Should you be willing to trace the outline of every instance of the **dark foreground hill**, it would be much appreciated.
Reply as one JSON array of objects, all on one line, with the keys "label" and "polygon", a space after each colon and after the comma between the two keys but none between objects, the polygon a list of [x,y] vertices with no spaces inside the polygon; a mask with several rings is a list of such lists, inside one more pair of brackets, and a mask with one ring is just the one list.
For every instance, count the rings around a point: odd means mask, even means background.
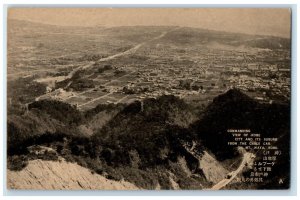
[{"label": "dark foreground hill", "polygon": [[[265,136],[279,137],[278,145],[284,153],[279,158],[270,181],[263,184],[251,186],[255,188],[272,188],[277,187],[276,182],[279,177],[284,177],[287,184],[279,187],[288,187],[289,179],[289,156],[290,110],[289,105],[269,104],[262,104],[257,102],[239,91],[235,89],[217,97],[201,114],[195,113],[195,109],[177,97],[171,96],[163,96],[157,99],[147,99],[142,103],[138,101],[128,105],[100,105],[94,109],[83,113],[78,111],[73,107],[60,102],[35,102],[29,106],[29,110],[20,116],[14,115],[8,117],[8,140],[9,168],[13,170],[22,170],[28,161],[36,158],[55,160],[62,156],[68,161],[74,162],[110,179],[119,180],[123,179],[136,185],[141,188],[152,189],[158,188],[165,189],[198,189],[209,188],[218,180],[226,175],[226,167],[224,163],[240,159],[236,149],[227,145],[228,141],[232,139],[230,135],[225,133],[227,129],[250,129]],[[31,145],[42,145],[53,149],[56,153],[36,155],[29,150]],[[211,174],[206,171],[209,169],[220,173]],[[241,184],[237,188],[250,188],[248,186]],[[262,156],[258,153],[258,157]]]},{"label": "dark foreground hill", "polygon": [[[225,160],[234,157],[237,153],[235,148],[228,146],[227,141],[233,141],[232,135],[227,133],[227,129],[250,129],[252,133],[257,133],[261,134],[261,138],[270,137],[275,137],[279,140],[274,144],[282,153],[278,158],[275,165],[270,173],[270,179],[263,184],[257,187],[260,188],[289,188],[290,166],[290,107],[286,104],[262,104],[252,99],[238,90],[234,89],[215,98],[212,103],[208,106],[204,112],[203,117],[193,124],[191,125],[191,129],[199,138],[202,142],[204,146],[210,150],[215,155],[218,160]],[[263,155],[263,150],[259,151],[255,150],[257,160],[262,159]],[[281,178],[285,180],[283,184],[279,186],[278,181]]]},{"label": "dark foreground hill", "polygon": [[227,144],[227,141],[232,140],[231,135],[226,133],[228,129],[249,129],[254,133],[259,133],[264,137],[282,137],[290,132],[290,109],[288,105],[282,104],[261,104],[236,89],[233,89],[215,98],[211,104],[206,109],[203,113],[203,117],[196,122],[191,126],[192,130],[204,141],[206,146],[221,160],[226,159],[233,155]]}]

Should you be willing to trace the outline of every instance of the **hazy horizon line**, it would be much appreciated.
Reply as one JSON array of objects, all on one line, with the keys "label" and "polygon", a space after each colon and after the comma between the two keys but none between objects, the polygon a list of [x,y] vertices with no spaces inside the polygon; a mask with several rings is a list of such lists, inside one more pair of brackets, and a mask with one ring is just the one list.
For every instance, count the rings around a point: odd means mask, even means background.
[{"label": "hazy horizon line", "polygon": [[68,27],[77,28],[75,27],[86,28],[105,27],[109,28],[118,27],[133,27],[137,26],[142,27],[175,27],[190,28],[206,30],[211,31],[221,32],[235,34],[240,34],[254,36],[264,36],[280,38],[287,39],[291,39],[291,34],[288,36],[283,36],[264,34],[254,34],[241,32],[229,31],[215,29],[211,28],[212,29],[199,27],[192,26],[188,26],[172,25],[137,25],[139,24],[133,25],[105,25],[101,24],[95,25],[89,25],[85,26],[81,25],[66,25],[56,24],[31,20],[20,19],[11,17],[12,18],[7,18],[7,22],[10,20],[22,21],[32,23],[44,25],[62,27]]}]

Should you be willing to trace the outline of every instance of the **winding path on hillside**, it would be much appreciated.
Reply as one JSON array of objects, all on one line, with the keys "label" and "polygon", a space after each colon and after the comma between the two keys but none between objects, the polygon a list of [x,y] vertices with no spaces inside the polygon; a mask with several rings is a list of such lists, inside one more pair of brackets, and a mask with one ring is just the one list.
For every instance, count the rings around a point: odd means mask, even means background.
[{"label": "winding path on hillside", "polygon": [[246,165],[246,164],[251,162],[254,157],[254,154],[247,152],[243,154],[243,159],[239,166],[236,170],[229,173],[230,178],[226,178],[222,180],[213,186],[210,190],[219,190],[227,185],[233,180],[234,180],[237,175],[241,172]]}]

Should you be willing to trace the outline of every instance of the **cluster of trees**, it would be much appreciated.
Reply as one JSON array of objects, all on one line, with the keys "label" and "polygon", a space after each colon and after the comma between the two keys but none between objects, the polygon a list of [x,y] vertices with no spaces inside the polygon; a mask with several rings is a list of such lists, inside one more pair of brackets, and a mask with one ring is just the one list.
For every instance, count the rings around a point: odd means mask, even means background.
[{"label": "cluster of trees", "polygon": [[[186,127],[178,123],[185,117],[180,117],[176,120],[171,120],[174,116],[183,115],[194,112],[193,108],[182,100],[174,96],[163,96],[157,99],[147,99],[142,103],[137,101],[127,105],[118,104],[100,105],[93,109],[82,113],[72,106],[63,102],[46,100],[35,102],[29,105],[29,112],[44,113],[43,121],[36,123],[31,123],[30,127],[44,124],[48,115],[48,128],[50,123],[56,122],[54,126],[61,126],[61,128],[50,131],[46,128],[44,134],[33,134],[25,138],[21,136],[27,131],[38,131],[41,127],[33,129],[25,127],[29,125],[25,123],[17,127],[12,119],[8,125],[9,149],[9,156],[21,156],[10,160],[17,163],[18,169],[27,164],[25,159],[22,155],[26,154],[27,147],[34,144],[40,144],[52,147],[62,156],[69,161],[75,162],[95,172],[117,180],[124,179],[134,183],[142,188],[153,189],[159,184],[164,190],[171,187],[168,170],[175,174],[176,180],[180,187],[189,189],[199,187],[199,182],[208,184],[199,171],[198,160],[186,150],[185,146],[197,142],[197,154],[201,156],[206,148],[217,156],[218,161],[234,157],[236,153],[235,149],[228,146],[227,142],[232,139],[230,134],[225,133],[228,128],[247,129],[269,136],[279,137],[282,133],[289,135],[289,107],[285,105],[267,105],[258,103],[237,90],[230,90],[225,94],[218,96],[205,110],[196,122],[190,120],[190,125]],[[100,129],[91,136],[78,135],[77,127],[86,123],[100,112],[118,110],[117,114]],[[178,164],[178,157],[185,158],[189,171],[201,174],[198,178],[186,176]],[[280,162],[280,168],[287,169],[289,154],[287,153]],[[286,144],[283,148],[288,151]]]},{"label": "cluster of trees", "polygon": [[76,91],[83,91],[88,88],[95,88],[95,85],[93,80],[87,79],[78,79],[74,81],[70,84],[69,88],[71,88]]},{"label": "cluster of trees", "polygon": [[73,106],[67,103],[56,100],[39,100],[41,101],[36,101],[28,105],[28,109],[30,110],[35,109],[48,114],[50,117],[59,121],[66,125],[75,125],[73,126],[79,125],[83,118],[82,113]]},{"label": "cluster of trees", "polygon": [[114,68],[109,64],[107,64],[103,66],[102,64],[96,63],[95,62],[94,67],[97,67],[97,71],[98,73],[102,73],[108,70],[110,70]]},{"label": "cluster of trees", "polygon": [[191,86],[192,80],[188,79],[186,80],[180,80],[179,85],[179,87],[184,89],[189,90],[191,89]]},{"label": "cluster of trees", "polygon": [[20,78],[11,82],[7,85],[11,88],[8,88],[8,98],[12,98],[12,103],[19,103],[19,102],[23,104],[31,102],[35,100],[35,98],[45,93],[46,91],[46,85],[35,81],[33,80],[37,77],[29,77],[25,78]]},{"label": "cluster of trees", "polygon": [[114,71],[114,75],[117,77],[118,77],[122,76],[126,74],[126,71],[117,69]]},{"label": "cluster of trees", "polygon": [[[192,84],[192,80],[188,79],[186,80],[180,80],[179,84],[178,86],[183,89],[190,90],[198,91],[200,88],[202,91],[203,87],[204,86],[200,86],[198,85]],[[213,82],[211,86],[214,86]]]}]

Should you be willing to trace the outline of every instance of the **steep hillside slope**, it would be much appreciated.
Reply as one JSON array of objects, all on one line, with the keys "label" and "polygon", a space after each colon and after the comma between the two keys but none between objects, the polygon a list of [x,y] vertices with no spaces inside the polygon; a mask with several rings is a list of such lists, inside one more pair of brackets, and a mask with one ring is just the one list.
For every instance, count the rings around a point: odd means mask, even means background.
[{"label": "steep hillside slope", "polygon": [[217,160],[208,153],[209,152],[204,151],[204,153],[202,157],[199,162],[200,167],[202,170],[207,180],[213,183],[216,183],[223,179],[228,172]]},{"label": "steep hillside slope", "polygon": [[[11,151],[9,162],[10,170],[21,170],[20,173],[26,169],[26,163],[39,158],[46,160],[56,160],[49,155],[39,156],[31,156],[27,150],[30,145],[39,145],[50,147],[56,151],[58,155],[73,163],[77,163],[81,166],[89,169],[95,173],[116,181],[124,180],[144,189],[204,189],[223,179],[227,172],[233,170],[226,167],[240,159],[236,147],[228,146],[228,141],[232,140],[231,134],[226,133],[227,129],[250,129],[254,132],[259,133],[264,137],[279,137],[277,145],[283,153],[279,158],[271,173],[273,177],[270,181],[256,187],[274,187],[274,183],[280,177],[289,180],[289,139],[290,122],[289,113],[290,109],[288,104],[262,104],[252,99],[238,90],[234,89],[216,97],[213,101],[200,115],[194,112],[193,108],[181,99],[173,96],[163,96],[157,99],[146,99],[142,102],[137,101],[127,105],[115,105],[99,106],[94,109],[84,113],[74,110],[70,107],[54,103],[58,108],[62,106],[64,111],[72,114],[63,115],[59,109],[44,108],[45,104],[41,102],[32,107],[30,112],[37,110],[41,111],[52,119],[64,125],[66,130],[60,129],[59,133],[40,133],[36,135],[27,131],[34,130],[52,130],[48,128],[39,128],[40,124],[36,124],[34,129],[32,123],[19,125],[19,129],[26,134],[31,134],[32,138],[19,143],[18,148],[25,151]],[[85,129],[89,129],[91,134],[83,135],[79,134]],[[255,152],[258,159],[262,157],[261,152]],[[68,134],[68,128],[73,127],[72,134]],[[234,187],[243,188],[242,182]],[[45,127],[52,127],[46,123]]]},{"label": "steep hillside slope", "polygon": [[43,189],[52,190],[63,190],[67,189],[72,190],[135,190],[140,189],[132,184],[128,182],[124,181],[117,181],[109,180],[102,176],[97,174],[93,174],[87,169],[80,166],[76,164],[64,161],[52,161],[34,160],[29,162],[28,166],[24,169],[20,171],[14,171],[8,170],[7,173],[8,182],[7,180],[8,188],[15,189],[36,189],[45,190]]}]

